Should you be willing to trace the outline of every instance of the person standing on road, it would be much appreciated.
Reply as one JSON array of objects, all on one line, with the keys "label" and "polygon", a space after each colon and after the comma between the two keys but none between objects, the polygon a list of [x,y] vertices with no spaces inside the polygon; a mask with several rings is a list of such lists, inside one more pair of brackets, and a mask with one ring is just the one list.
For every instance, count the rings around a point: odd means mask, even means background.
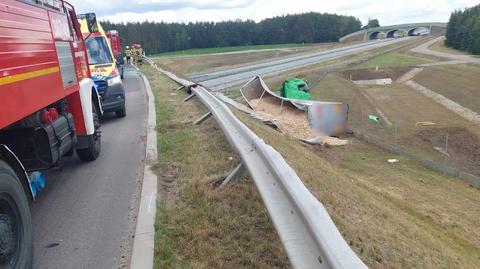
[{"label": "person standing on road", "polygon": [[131,50],[129,46],[126,46],[125,51],[126,61],[127,59],[127,64],[130,64],[131,60]]}]

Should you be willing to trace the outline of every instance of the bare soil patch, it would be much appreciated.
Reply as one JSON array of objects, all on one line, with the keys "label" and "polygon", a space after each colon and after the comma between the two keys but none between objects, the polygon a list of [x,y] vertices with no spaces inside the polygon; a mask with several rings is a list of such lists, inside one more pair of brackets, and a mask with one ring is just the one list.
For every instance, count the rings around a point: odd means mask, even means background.
[{"label": "bare soil patch", "polygon": [[458,167],[462,168],[471,173],[476,175],[480,175],[480,138],[476,135],[467,129],[462,127],[442,127],[438,128],[429,128],[416,131],[416,136],[422,142],[424,147],[429,147],[432,151],[432,146],[444,149],[445,148],[446,136],[448,133],[448,152],[449,158],[447,159]]},{"label": "bare soil patch", "polygon": [[349,70],[342,72],[344,76],[348,79],[355,80],[369,80],[374,79],[391,78],[392,80],[396,80],[411,69],[407,67],[400,67],[398,68],[389,68],[377,70],[373,69],[359,69]]},{"label": "bare soil patch", "polygon": [[178,197],[179,189],[178,174],[179,176],[179,168],[177,164],[173,163],[169,163],[167,164],[159,164],[154,167],[155,171],[154,171],[158,179],[157,190],[160,199],[164,202],[166,206],[170,207],[174,204]]}]

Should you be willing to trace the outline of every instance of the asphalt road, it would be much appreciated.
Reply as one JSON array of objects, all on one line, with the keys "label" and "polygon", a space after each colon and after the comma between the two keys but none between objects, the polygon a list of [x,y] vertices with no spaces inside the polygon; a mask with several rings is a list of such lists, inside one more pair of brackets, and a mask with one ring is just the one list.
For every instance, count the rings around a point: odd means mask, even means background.
[{"label": "asphalt road", "polygon": [[60,168],[53,169],[46,173],[47,187],[32,207],[34,238],[34,268],[62,269],[75,268],[118,268],[124,253],[129,253],[128,239],[132,221],[129,221],[129,211],[136,213],[135,209],[139,188],[139,180],[143,166],[145,146],[144,141],[146,122],[146,100],[143,83],[133,68],[126,68],[124,81],[127,98],[127,117],[118,119],[111,115],[105,119],[102,125],[102,150],[100,158],[90,163],[81,163],[76,155],[62,161]]},{"label": "asphalt road", "polygon": [[470,55],[460,55],[452,54],[445,52],[438,51],[430,49],[430,46],[437,42],[445,40],[444,36],[439,37],[424,43],[417,47],[411,49],[412,52],[425,54],[430,55],[436,57],[448,59],[448,60],[443,62],[439,62],[429,63],[421,65],[422,66],[433,66],[438,65],[451,64],[480,63],[480,59],[478,56]]},{"label": "asphalt road", "polygon": [[306,54],[299,56],[288,57],[284,59],[264,62],[261,63],[218,71],[206,74],[192,76],[191,78],[212,89],[217,90],[225,88],[235,85],[250,79],[257,75],[266,76],[273,75],[292,69],[342,57],[361,52],[394,44],[406,40],[407,38],[398,39],[378,40],[326,51]]}]

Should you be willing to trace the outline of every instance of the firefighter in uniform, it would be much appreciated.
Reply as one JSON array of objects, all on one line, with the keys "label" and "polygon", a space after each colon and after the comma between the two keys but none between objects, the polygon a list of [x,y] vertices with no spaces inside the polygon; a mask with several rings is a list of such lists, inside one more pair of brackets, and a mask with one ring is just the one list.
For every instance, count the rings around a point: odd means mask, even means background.
[{"label": "firefighter in uniform", "polygon": [[126,46],[125,49],[125,54],[127,62],[127,64],[130,64],[131,61],[132,51],[129,46]]},{"label": "firefighter in uniform", "polygon": [[137,44],[135,44],[132,46],[131,53],[132,57],[135,64],[141,64],[143,63],[142,58],[144,55],[143,49],[142,49],[141,45]]}]

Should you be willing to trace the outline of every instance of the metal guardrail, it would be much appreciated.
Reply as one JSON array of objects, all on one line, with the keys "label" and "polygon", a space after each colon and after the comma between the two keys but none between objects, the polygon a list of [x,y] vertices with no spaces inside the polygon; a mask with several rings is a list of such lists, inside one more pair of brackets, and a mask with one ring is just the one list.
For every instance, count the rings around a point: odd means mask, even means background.
[{"label": "metal guardrail", "polygon": [[295,172],[275,149],[268,145],[239,120],[223,102],[218,99],[206,89],[190,81],[181,78],[170,72],[158,68],[153,61],[145,57],[145,61],[151,64],[161,73],[180,84],[191,89],[192,93],[196,95],[212,114],[223,131],[228,141],[240,156],[244,165],[248,169],[268,211],[291,263],[294,268],[368,268],[347,244],[324,207],[309,191]]}]

